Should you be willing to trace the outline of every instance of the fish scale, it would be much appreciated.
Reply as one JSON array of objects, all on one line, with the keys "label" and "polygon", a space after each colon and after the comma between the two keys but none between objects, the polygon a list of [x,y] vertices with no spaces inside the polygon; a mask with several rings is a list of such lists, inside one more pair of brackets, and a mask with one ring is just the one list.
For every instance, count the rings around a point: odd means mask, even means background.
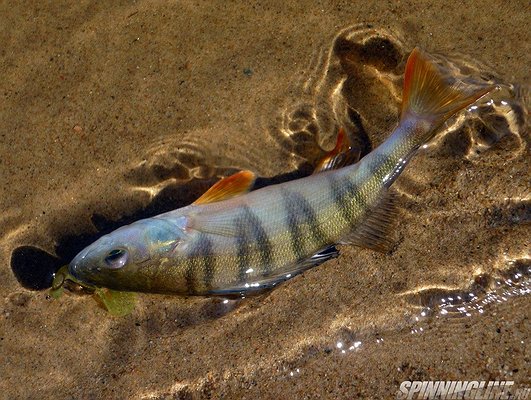
[{"label": "fish scale", "polygon": [[396,213],[392,194],[389,189],[419,147],[431,139],[444,121],[492,89],[488,87],[473,92],[459,84],[449,84],[426,55],[416,48],[408,58],[404,81],[402,113],[399,125],[383,143],[354,165],[359,152],[351,148],[343,131],[339,131],[337,145],[319,164],[314,175],[249,192],[255,177],[251,171],[242,171],[218,182],[191,205],[123,227],[99,239],[81,252],[69,265],[69,272],[80,282],[93,286],[128,291],[220,296],[249,295],[267,290],[288,279],[337,255],[334,245],[339,243],[356,245],[386,252],[392,244],[390,237]]}]

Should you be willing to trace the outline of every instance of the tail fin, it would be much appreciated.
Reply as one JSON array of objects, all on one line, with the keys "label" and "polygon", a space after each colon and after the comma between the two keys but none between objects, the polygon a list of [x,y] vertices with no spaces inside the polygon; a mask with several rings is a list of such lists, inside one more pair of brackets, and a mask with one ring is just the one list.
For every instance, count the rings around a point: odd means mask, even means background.
[{"label": "tail fin", "polygon": [[412,116],[430,122],[430,129],[422,139],[423,143],[427,141],[435,134],[435,129],[456,113],[471,104],[494,88],[491,86],[474,91],[466,90],[461,83],[451,84],[446,82],[442,74],[437,68],[420,49],[415,48],[410,55],[406,65],[403,94],[401,120]]}]

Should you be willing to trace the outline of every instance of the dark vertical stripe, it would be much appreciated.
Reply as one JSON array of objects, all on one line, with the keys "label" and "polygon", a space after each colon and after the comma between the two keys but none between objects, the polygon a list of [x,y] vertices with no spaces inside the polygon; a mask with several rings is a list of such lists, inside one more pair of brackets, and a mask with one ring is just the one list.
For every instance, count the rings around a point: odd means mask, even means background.
[{"label": "dark vertical stripe", "polygon": [[193,246],[188,256],[188,261],[185,273],[185,278],[188,294],[193,295],[202,292],[199,287],[199,280],[198,275],[199,271],[203,271],[203,284],[206,291],[210,290],[212,282],[214,271],[213,246],[211,240],[204,234],[199,234],[195,241]]},{"label": "dark vertical stripe", "polygon": [[337,179],[329,175],[330,188],[335,202],[339,208],[342,218],[349,224],[356,224],[355,218],[356,216],[355,209],[355,205],[359,206],[361,212],[364,211],[367,205],[365,200],[358,186],[353,182],[348,179]]},{"label": "dark vertical stripe", "polygon": [[383,160],[387,157],[383,154],[374,154],[373,157],[370,157],[366,164],[362,167],[366,167],[367,173],[370,179],[371,178],[377,176],[383,163]]},{"label": "dark vertical stripe", "polygon": [[281,192],[287,214],[287,219],[288,231],[290,235],[290,243],[292,250],[296,257],[298,261],[302,261],[307,256],[304,251],[304,243],[299,220],[298,216],[299,214],[298,205],[294,203],[292,196],[294,194],[285,190]]},{"label": "dark vertical stripe", "polygon": [[194,258],[190,258],[187,263],[187,264],[184,276],[188,295],[194,295],[195,293],[195,283],[194,274],[195,266],[196,262]]},{"label": "dark vertical stripe", "polygon": [[245,207],[244,210],[245,220],[247,221],[252,237],[260,255],[261,266],[263,275],[267,276],[271,273],[272,259],[272,246],[268,236],[262,225],[261,221],[259,219],[252,211],[249,207]]},{"label": "dark vertical stripe", "polygon": [[248,206],[244,206],[241,211],[240,216],[237,220],[237,236],[236,240],[237,246],[238,272],[238,280],[240,284],[247,280],[247,275],[246,271],[250,268],[256,268],[259,266],[251,266],[252,251],[256,249],[260,256],[260,268],[262,268],[262,273],[265,277],[271,273],[272,259],[272,246],[268,236],[259,219]]},{"label": "dark vertical stripe", "polygon": [[[394,179],[388,179],[396,174],[395,168],[395,164],[392,160],[389,154],[385,152],[375,154],[368,162],[367,168],[369,179],[375,179],[385,183],[388,188],[390,185],[398,175],[394,176]],[[385,178],[387,174],[387,180]]]},{"label": "dark vertical stripe", "polygon": [[213,254],[213,243],[206,235],[202,235],[203,237],[202,249],[203,257],[203,279],[204,291],[209,292],[212,288],[212,283],[214,275],[215,261]]},{"label": "dark vertical stripe", "polygon": [[251,239],[248,234],[248,230],[247,223],[245,216],[245,212],[241,212],[239,217],[236,221],[237,226],[236,228],[237,234],[236,241],[237,249],[238,271],[238,282],[241,283],[245,282],[246,278],[246,271],[249,267],[250,261],[250,249],[248,245]]},{"label": "dark vertical stripe", "polygon": [[298,193],[291,193],[291,201],[294,206],[298,207],[299,211],[300,223],[304,223],[309,230],[315,246],[319,248],[323,247],[325,245],[331,244],[327,235],[322,229],[320,225],[315,211],[310,202],[302,195]]}]

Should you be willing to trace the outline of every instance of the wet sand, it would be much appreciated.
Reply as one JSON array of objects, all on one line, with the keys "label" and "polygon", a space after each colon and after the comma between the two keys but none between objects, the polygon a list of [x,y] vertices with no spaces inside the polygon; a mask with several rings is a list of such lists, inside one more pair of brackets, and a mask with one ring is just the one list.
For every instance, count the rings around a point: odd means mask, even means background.
[{"label": "wet sand", "polygon": [[[219,3],[215,2],[144,2],[0,4],[1,135],[0,144],[0,224],[0,298],[0,398],[213,398],[394,398],[402,380],[513,380],[517,386],[529,386],[530,276],[529,247],[530,195],[529,131],[524,119],[529,83],[529,11],[525,2],[451,2],[305,2]],[[400,196],[401,210],[394,251],[388,255],[343,245],[340,256],[291,280],[266,296],[228,304],[215,300],[141,294],[133,315],[113,319],[89,296],[66,295],[54,301],[44,289],[50,285],[51,272],[104,232],[131,221],[189,204],[219,177],[244,168],[257,172],[263,185],[305,175],[325,148],[330,148],[340,125],[367,151],[382,141],[398,121],[401,78],[406,55],[415,46],[450,57],[463,71],[499,83],[524,85],[499,94],[510,103],[502,108],[500,97],[493,113],[473,111],[457,119],[412,161],[395,186]]]}]

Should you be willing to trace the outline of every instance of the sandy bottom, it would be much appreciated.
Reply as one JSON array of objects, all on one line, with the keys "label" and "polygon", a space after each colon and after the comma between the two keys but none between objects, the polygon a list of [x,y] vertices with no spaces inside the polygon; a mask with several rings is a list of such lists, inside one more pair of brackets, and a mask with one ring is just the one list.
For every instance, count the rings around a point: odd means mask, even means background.
[{"label": "sandy bottom", "polygon": [[[142,2],[0,4],[0,93],[3,102],[0,111],[0,235],[0,398],[153,398],[158,399],[249,398],[393,398],[403,380],[513,380],[518,387],[531,386],[529,345],[531,299],[530,230],[530,159],[526,104],[529,92],[529,8],[517,1],[500,2],[492,9],[484,1],[458,2],[292,2],[168,2],[157,0]],[[394,251],[387,255],[352,247],[341,247],[341,256],[289,281],[266,296],[227,304],[218,300],[142,295],[132,316],[112,318],[89,296],[67,295],[56,301],[47,296],[52,272],[97,237],[127,222],[189,204],[219,177],[244,168],[258,172],[260,185],[306,175],[342,125],[367,153],[383,140],[398,121],[404,60],[414,46],[447,56],[457,75],[500,84],[501,89],[474,109],[454,119],[412,162],[394,186],[400,194],[401,210]]]}]

